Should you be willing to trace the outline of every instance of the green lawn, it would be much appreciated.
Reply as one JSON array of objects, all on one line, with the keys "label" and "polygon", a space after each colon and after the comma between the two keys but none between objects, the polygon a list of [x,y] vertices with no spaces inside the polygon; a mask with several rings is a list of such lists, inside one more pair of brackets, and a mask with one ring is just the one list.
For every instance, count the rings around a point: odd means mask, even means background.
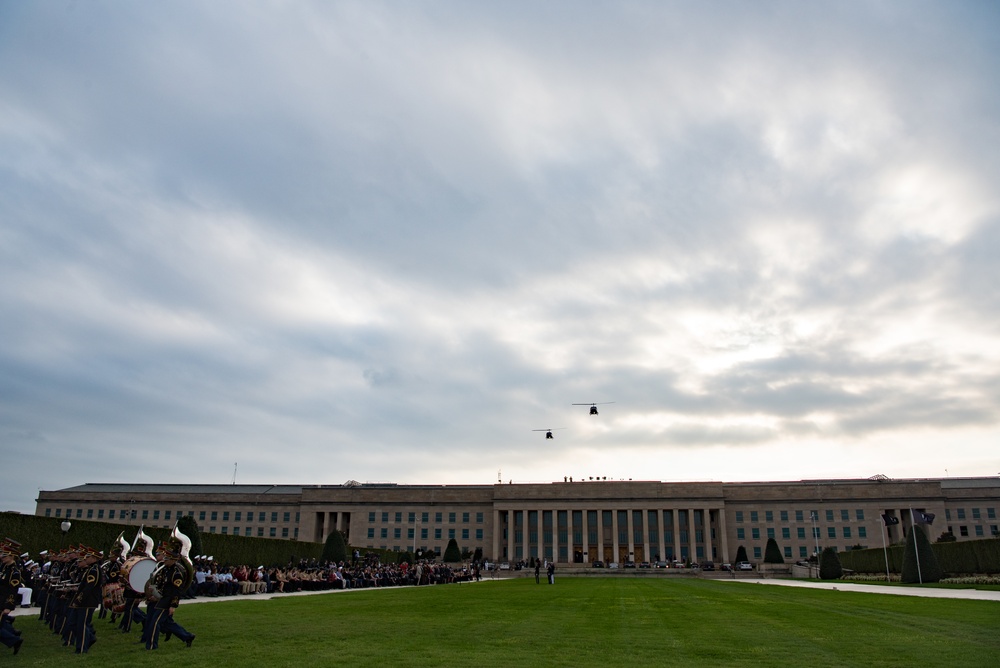
[{"label": "green lawn", "polygon": [[994,666],[1000,653],[1000,603],[838,592],[691,579],[562,577],[554,586],[535,584],[532,578],[473,584],[359,591],[263,601],[245,598],[202,604],[183,603],[175,618],[198,636],[190,650],[174,639],[155,652],[141,651],[137,634],[123,636],[105,622],[97,621],[99,642],[85,658],[72,655],[34,616],[17,619],[27,641],[18,657],[0,657],[4,665],[62,666],[67,663],[140,666],[374,666],[392,664],[407,666],[782,666]]}]

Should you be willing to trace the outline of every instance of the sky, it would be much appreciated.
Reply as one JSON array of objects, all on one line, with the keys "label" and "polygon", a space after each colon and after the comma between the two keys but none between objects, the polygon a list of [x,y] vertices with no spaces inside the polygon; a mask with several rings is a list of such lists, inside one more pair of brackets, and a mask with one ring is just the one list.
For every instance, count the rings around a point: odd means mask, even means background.
[{"label": "sky", "polygon": [[562,481],[566,477],[677,481],[1000,476],[1000,39],[1000,4],[989,2],[621,2],[138,2],[0,0],[0,509],[34,512],[37,493],[91,482],[337,484],[350,480],[407,484],[477,484]]}]

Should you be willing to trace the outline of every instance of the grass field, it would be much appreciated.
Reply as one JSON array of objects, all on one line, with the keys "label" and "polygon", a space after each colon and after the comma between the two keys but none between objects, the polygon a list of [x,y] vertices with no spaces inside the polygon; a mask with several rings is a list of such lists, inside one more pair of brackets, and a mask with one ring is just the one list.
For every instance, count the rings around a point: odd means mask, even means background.
[{"label": "grass field", "polygon": [[104,621],[96,621],[99,641],[85,657],[73,654],[33,616],[17,619],[26,641],[18,657],[0,653],[1,665],[48,666],[80,665],[177,666],[367,666],[392,664],[406,666],[778,666],[992,666],[1000,656],[1000,603],[837,592],[689,579],[563,578],[554,585],[536,585],[532,579],[414,588],[367,590],[265,600],[244,598],[199,604],[183,603],[175,618],[198,636],[191,649],[174,639],[155,652],[145,652],[136,642],[138,634],[122,635]]}]

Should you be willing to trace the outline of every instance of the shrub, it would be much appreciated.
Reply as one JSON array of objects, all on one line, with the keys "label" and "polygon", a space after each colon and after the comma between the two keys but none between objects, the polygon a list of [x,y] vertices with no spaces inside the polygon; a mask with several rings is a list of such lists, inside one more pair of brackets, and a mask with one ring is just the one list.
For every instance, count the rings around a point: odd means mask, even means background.
[{"label": "shrub", "polygon": [[768,538],[765,549],[764,558],[764,562],[770,564],[784,564],[784,558],[778,545],[774,538]]},{"label": "shrub", "polygon": [[821,579],[826,580],[838,579],[843,575],[843,571],[837,551],[831,547],[827,547],[821,552],[819,563],[819,574]]},{"label": "shrub", "polygon": [[324,561],[332,561],[337,562],[346,561],[347,557],[347,547],[343,536],[339,530],[334,530],[329,535],[325,543],[321,559]]},{"label": "shrub", "polygon": [[911,533],[906,542],[901,573],[901,580],[905,583],[921,582],[926,583],[936,583],[942,579],[943,574],[936,556],[924,531],[920,526],[916,525],[911,528]]},{"label": "shrub", "polygon": [[452,538],[449,541],[443,556],[443,561],[447,563],[456,563],[462,560],[461,552],[458,546],[456,539]]},{"label": "shrub", "polygon": [[736,555],[736,563],[742,562],[749,561],[747,557],[747,553],[745,548],[742,544],[738,548]]}]

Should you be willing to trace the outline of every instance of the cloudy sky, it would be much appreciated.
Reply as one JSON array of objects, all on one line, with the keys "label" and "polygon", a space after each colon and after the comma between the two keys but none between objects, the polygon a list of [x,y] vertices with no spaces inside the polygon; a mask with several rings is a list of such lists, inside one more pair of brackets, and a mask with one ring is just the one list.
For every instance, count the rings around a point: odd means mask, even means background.
[{"label": "cloudy sky", "polygon": [[[1000,468],[1000,63],[1000,5],[988,2],[264,2],[0,2],[0,508],[33,512],[37,492],[92,482],[229,483],[338,484],[348,480],[441,483],[536,482],[595,476],[673,481],[998,475]],[[594,417],[579,402],[610,402]]]}]

